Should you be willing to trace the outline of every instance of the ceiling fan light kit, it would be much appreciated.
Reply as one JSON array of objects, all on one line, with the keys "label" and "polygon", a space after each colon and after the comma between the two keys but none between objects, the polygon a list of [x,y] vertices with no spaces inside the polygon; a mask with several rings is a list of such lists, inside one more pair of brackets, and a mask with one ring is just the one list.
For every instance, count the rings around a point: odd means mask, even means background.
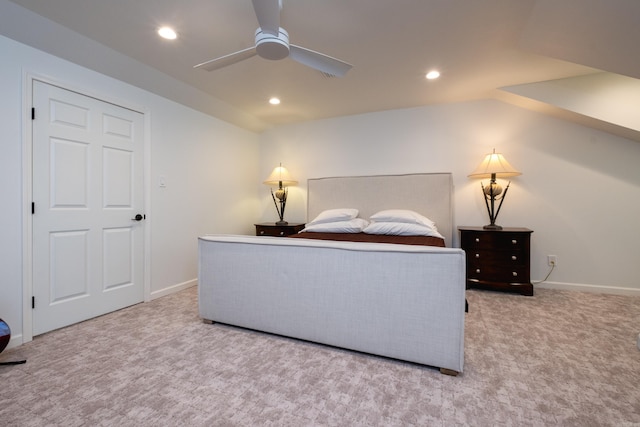
[{"label": "ceiling fan light kit", "polygon": [[289,57],[293,60],[309,67],[317,70],[328,76],[342,77],[351,69],[352,65],[340,60],[303,47],[290,44],[288,32],[280,26],[280,13],[282,6],[281,0],[252,0],[257,19],[260,26],[255,32],[255,46],[196,65],[194,68],[201,68],[208,71],[213,71],[228,66],[257,55],[267,60],[279,60]]}]

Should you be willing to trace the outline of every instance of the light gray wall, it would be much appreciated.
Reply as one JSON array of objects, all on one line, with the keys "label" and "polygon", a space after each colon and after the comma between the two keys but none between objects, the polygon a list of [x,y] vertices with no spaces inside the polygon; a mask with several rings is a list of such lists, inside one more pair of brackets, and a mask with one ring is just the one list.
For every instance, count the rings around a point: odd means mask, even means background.
[{"label": "light gray wall", "polygon": [[[255,134],[152,94],[0,36],[0,153],[0,198],[2,205],[0,214],[0,316],[11,325],[13,345],[20,342],[22,334],[23,306],[23,206],[28,206],[31,201],[23,201],[23,143],[23,126],[29,126],[29,120],[22,118],[30,108],[30,102],[24,96],[23,84],[27,73],[33,73],[82,91],[110,100],[121,100],[128,106],[138,106],[143,108],[149,121],[150,151],[148,161],[150,182],[146,186],[150,208],[145,226],[150,233],[150,298],[156,297],[194,283],[197,276],[197,236],[208,233],[250,233],[254,222],[259,218],[259,202],[256,196],[255,184],[259,179],[259,136]],[[166,176],[167,187],[161,189],[157,183],[160,175]]]},{"label": "light gray wall", "polygon": [[[482,225],[489,222],[478,181],[466,177],[493,148],[504,154],[506,159],[523,174],[514,178],[497,221],[500,225],[532,228],[532,280],[542,280],[548,272],[547,254],[557,255],[558,263],[548,282],[541,286],[640,295],[640,267],[637,244],[640,239],[640,143],[535,113],[497,101],[489,100],[376,113],[311,122],[275,128],[261,135],[261,173],[264,178],[281,161],[301,183],[290,189],[286,218],[290,221],[304,221],[306,217],[306,179],[311,177],[422,172],[453,172],[455,188],[455,225]],[[262,188],[262,219],[273,220],[276,213],[266,189]]]}]

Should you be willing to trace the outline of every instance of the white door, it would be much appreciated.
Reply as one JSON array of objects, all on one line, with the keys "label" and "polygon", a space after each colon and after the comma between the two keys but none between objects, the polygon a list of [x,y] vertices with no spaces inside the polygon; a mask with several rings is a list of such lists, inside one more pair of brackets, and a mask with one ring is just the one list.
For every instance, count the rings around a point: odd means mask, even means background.
[{"label": "white door", "polygon": [[143,114],[134,111],[38,81],[34,81],[33,94],[34,118],[33,122],[33,294],[34,298],[33,331],[36,335],[110,312],[143,301],[144,214],[143,187]]}]

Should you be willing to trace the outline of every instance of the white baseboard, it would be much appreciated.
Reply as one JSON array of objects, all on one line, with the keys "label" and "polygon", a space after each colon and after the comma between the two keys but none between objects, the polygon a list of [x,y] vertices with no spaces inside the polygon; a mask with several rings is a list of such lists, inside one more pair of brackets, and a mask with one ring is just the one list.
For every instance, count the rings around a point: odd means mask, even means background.
[{"label": "white baseboard", "polygon": [[151,292],[150,298],[151,300],[172,294],[197,285],[197,279],[193,279],[188,281],[171,286],[160,290]]},{"label": "white baseboard", "polygon": [[544,283],[534,284],[534,288],[564,290],[597,293],[631,296],[640,296],[640,289],[610,286],[593,285],[572,283],[556,282],[542,282]]},{"label": "white baseboard", "polygon": [[6,348],[7,350],[13,348],[17,347],[23,344],[23,338],[22,334],[14,335],[12,334]]}]

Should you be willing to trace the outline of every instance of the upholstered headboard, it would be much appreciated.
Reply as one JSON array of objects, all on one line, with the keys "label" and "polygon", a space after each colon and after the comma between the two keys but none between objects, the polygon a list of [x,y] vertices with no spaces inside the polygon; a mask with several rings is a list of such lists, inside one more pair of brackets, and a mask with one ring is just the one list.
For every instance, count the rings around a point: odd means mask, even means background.
[{"label": "upholstered headboard", "polygon": [[439,232],[443,235],[447,246],[451,246],[453,233],[453,186],[451,173],[423,173],[421,174],[390,175],[315,178],[308,180],[308,201],[307,218],[309,222],[324,210],[339,208],[358,208],[360,217],[367,219],[376,212],[386,209],[407,209],[415,211],[429,218],[435,222]]}]

